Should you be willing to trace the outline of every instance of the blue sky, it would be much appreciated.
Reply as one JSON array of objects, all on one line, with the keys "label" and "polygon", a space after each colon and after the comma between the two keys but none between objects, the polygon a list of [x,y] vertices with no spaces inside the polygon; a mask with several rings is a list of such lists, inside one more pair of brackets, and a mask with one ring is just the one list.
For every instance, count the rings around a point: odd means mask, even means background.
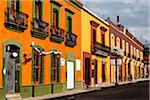
[{"label": "blue sky", "polygon": [[146,40],[150,41],[150,27],[149,25],[150,21],[149,16],[150,18],[150,0],[81,0],[81,1],[84,5],[85,6],[91,10],[99,16],[105,19],[109,18],[108,17],[114,22],[116,22],[116,16],[119,15],[120,17],[120,24],[122,24],[124,26],[135,35],[138,39],[142,41],[143,40],[148,39]]}]

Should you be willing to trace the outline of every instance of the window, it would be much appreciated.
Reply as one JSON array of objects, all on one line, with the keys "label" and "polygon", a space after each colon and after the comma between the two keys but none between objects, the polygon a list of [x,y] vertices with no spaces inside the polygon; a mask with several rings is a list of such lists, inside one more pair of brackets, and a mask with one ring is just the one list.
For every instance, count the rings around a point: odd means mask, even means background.
[{"label": "window", "polygon": [[114,36],[115,35],[111,34],[111,40],[110,44],[111,42],[111,47],[114,47],[115,43],[114,45],[114,39],[115,41]]},{"label": "window", "polygon": [[118,36],[116,40],[116,45],[119,50],[120,48],[120,43],[121,45],[120,41],[120,38]]},{"label": "window", "polygon": [[72,32],[72,19],[69,15],[67,18],[67,28],[68,30],[66,31],[71,32]]},{"label": "window", "polygon": [[96,31],[97,30],[93,29],[93,44],[95,44],[96,40]]},{"label": "window", "polygon": [[42,64],[43,60],[42,62],[43,58],[38,51],[34,50],[34,83],[36,84],[41,83],[42,79],[41,81],[42,77]]},{"label": "window", "polygon": [[42,2],[40,0],[36,0],[35,3],[35,17],[40,20],[42,19]]},{"label": "window", "polygon": [[102,34],[101,36],[102,44],[105,45],[105,34]]},{"label": "window", "polygon": [[53,10],[53,25],[54,27],[58,27],[58,19],[59,21],[58,16],[58,10],[54,9]]},{"label": "window", "polygon": [[108,30],[104,27],[102,26],[100,27],[101,33],[101,42],[104,46],[105,44],[105,32]]},{"label": "window", "polygon": [[9,0],[10,2],[10,7],[18,12],[19,12],[20,6],[20,0]]},{"label": "window", "polygon": [[59,69],[60,59],[60,55],[56,54],[52,54],[52,82],[58,82],[59,80]]}]

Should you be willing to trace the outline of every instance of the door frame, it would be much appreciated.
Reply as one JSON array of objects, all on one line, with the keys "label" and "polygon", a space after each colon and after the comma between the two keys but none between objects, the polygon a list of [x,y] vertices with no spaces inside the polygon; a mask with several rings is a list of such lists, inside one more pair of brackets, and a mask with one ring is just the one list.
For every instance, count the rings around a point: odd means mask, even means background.
[{"label": "door frame", "polygon": [[[21,45],[18,41],[14,40],[7,40],[3,42],[2,45],[3,45],[2,50],[2,71],[3,73],[3,70],[6,66],[5,65],[6,51],[6,46],[10,45],[14,45],[18,47],[19,49],[20,47],[20,53],[19,51],[20,59],[20,64],[19,77],[19,86],[23,85],[22,84],[22,43]],[[5,75],[2,73],[2,84],[4,93],[4,97],[6,95],[6,91],[5,80]]]},{"label": "door frame", "polygon": [[[104,64],[102,63],[102,82],[106,82],[106,63],[105,63]],[[103,75],[105,76],[103,77]],[[104,68],[104,70],[103,69]],[[104,71],[104,72],[103,71]],[[105,78],[105,79],[104,79]]]},{"label": "door frame", "polygon": [[83,74],[84,86],[85,84],[85,58],[89,58],[90,60],[90,84],[91,86],[92,77],[91,79],[92,75],[92,70],[91,69],[92,63],[91,58],[92,54],[87,52],[83,52]]},{"label": "door frame", "polygon": [[76,79],[76,59],[75,54],[71,52],[67,52],[66,55],[66,59],[65,64],[66,62],[65,67],[66,65],[66,80],[65,78],[66,82],[66,90],[70,90],[71,89],[67,89],[67,66],[67,61],[73,62],[74,64],[74,88],[73,89],[77,88],[76,87],[75,83]]},{"label": "door frame", "polygon": [[66,89],[69,90],[75,89],[75,79],[76,81],[75,77],[76,79],[75,75],[75,71],[76,67],[75,69],[75,62],[70,60],[67,60],[66,63],[66,77],[67,75],[67,62],[72,62],[74,64],[73,68],[74,66],[74,88],[70,89],[67,88],[67,76],[66,79]]},{"label": "door frame", "polygon": [[98,60],[96,59],[94,59],[94,84],[98,84]]}]

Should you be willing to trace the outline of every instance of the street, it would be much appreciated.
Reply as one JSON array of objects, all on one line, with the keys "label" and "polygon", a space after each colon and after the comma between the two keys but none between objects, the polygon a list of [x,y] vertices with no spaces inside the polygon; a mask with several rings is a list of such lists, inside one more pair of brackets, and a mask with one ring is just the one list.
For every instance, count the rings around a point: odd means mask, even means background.
[{"label": "street", "polygon": [[83,94],[76,95],[68,97],[59,98],[55,99],[50,99],[53,100],[149,100],[149,81],[144,81],[146,82],[141,82],[133,84],[131,84],[120,86],[108,88],[104,88],[101,90]]}]

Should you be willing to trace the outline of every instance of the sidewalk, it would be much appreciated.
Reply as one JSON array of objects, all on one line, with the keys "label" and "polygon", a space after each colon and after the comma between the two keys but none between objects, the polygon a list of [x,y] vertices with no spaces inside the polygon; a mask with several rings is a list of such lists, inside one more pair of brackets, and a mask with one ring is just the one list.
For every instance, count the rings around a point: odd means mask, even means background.
[{"label": "sidewalk", "polygon": [[[63,97],[74,95],[79,94],[90,92],[98,90],[101,90],[101,88],[106,88],[117,86],[113,83],[111,84],[109,83],[103,83],[101,84],[97,87],[87,89],[77,90],[71,90],[65,91],[61,93],[52,94],[41,96],[31,97],[27,98],[23,98],[23,100],[38,100],[49,99]],[[150,82],[150,78],[146,79],[145,78],[143,79],[139,79],[130,81],[120,82],[119,81],[118,85],[122,85],[135,83],[143,81],[148,81],[149,80]],[[98,88],[100,89],[97,89]]]},{"label": "sidewalk", "polygon": [[97,89],[93,88],[92,88],[90,89],[76,90],[71,90],[65,91],[61,93],[52,94],[41,96],[31,97],[27,98],[23,98],[23,100],[38,100],[49,99],[62,97],[74,95],[83,93],[95,91]]}]

